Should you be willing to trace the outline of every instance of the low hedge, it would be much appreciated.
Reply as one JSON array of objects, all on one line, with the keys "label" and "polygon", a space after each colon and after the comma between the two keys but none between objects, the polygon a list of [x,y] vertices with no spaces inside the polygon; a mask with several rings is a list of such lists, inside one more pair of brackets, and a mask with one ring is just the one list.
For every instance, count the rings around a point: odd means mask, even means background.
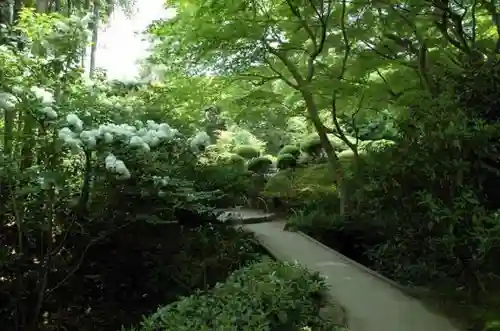
[{"label": "low hedge", "polygon": [[326,320],[320,317],[320,309],[326,302],[326,294],[327,287],[322,277],[317,273],[313,273],[296,264],[273,261],[269,259],[264,260],[237,270],[223,283],[218,284],[210,292],[199,292],[159,309],[156,313],[145,319],[141,325],[137,328],[130,329],[130,331],[207,331],[217,330],[238,331],[276,331],[281,330],[298,331],[305,327],[309,327],[314,330],[343,330],[341,325],[337,326],[330,320]]}]

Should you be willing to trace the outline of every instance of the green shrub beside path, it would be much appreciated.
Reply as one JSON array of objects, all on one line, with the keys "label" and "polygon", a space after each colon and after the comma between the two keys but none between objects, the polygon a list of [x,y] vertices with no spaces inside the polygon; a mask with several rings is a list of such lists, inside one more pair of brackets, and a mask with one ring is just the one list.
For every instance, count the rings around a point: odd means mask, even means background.
[{"label": "green shrub beside path", "polygon": [[130,329],[130,331],[156,331],[162,330],[171,331],[198,331],[211,330],[258,331],[299,330],[309,326],[313,330],[341,330],[343,326],[336,326],[330,321],[320,318],[320,309],[326,302],[327,285],[318,273],[313,273],[298,265],[284,262],[275,262],[267,259],[240,269],[235,272],[223,283],[217,285],[210,292],[199,292],[174,303],[161,308],[150,317],[146,318],[139,328]]}]

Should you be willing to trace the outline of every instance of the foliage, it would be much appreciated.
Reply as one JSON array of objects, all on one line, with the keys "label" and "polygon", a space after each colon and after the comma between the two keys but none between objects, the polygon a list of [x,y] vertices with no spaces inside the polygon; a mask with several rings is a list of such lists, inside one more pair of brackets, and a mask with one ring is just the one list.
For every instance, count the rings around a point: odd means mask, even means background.
[{"label": "foliage", "polygon": [[286,145],[280,150],[279,154],[289,154],[296,158],[298,158],[300,155],[300,149],[295,146],[291,145]]},{"label": "foliage", "polygon": [[[293,221],[294,225],[344,253],[401,282],[415,286],[429,286],[468,303],[465,316],[482,326],[486,320],[498,318],[494,312],[483,311],[478,302],[482,302],[482,307],[495,307],[498,302],[489,293],[497,293],[498,289],[496,278],[500,271],[494,261],[500,252],[500,230],[498,216],[498,200],[490,185],[497,182],[499,173],[496,163],[497,140],[500,133],[498,122],[485,120],[470,112],[470,108],[459,109],[455,100],[444,92],[441,99],[421,100],[417,123],[413,117],[396,121],[401,134],[396,141],[372,141],[360,143],[360,151],[365,151],[357,162],[359,169],[353,168],[353,152],[348,150],[338,154],[339,158],[344,159],[344,167],[349,168],[350,210],[349,217],[331,222],[332,217],[324,213],[306,212],[312,209],[305,201],[300,209],[304,211],[302,217]],[[315,200],[317,211],[328,205]],[[457,95],[455,89],[449,95]]]},{"label": "foliage", "polygon": [[318,156],[321,154],[322,150],[321,141],[320,143],[319,137],[316,136],[318,135],[313,135],[315,136],[301,143],[301,150],[305,153],[311,156]]},{"label": "foliage", "polygon": [[294,155],[284,153],[286,154],[282,154],[278,155],[277,162],[277,168],[281,170],[287,169],[289,168],[293,168],[297,166],[297,159]]},{"label": "foliage", "polygon": [[132,329],[145,331],[162,330],[220,330],[224,329],[233,330],[299,330],[304,326],[317,327],[326,327],[327,323],[319,317],[319,310],[325,301],[324,293],[326,286],[319,274],[312,273],[297,265],[286,263],[272,262],[266,260],[241,269],[235,272],[223,283],[219,284],[211,291],[207,293],[198,293],[161,308],[154,314],[144,320],[140,327]]},{"label": "foliage", "polygon": [[261,157],[254,158],[249,160],[247,166],[248,170],[258,173],[267,173],[270,169],[273,163],[271,159],[265,156],[259,156]]},{"label": "foliage", "polygon": [[[301,144],[301,149],[303,152],[312,156],[318,156],[322,153],[323,149],[318,134],[312,134],[304,140]],[[328,134],[328,138],[333,148],[337,152],[341,152],[349,149],[349,147],[342,139],[332,134]],[[348,141],[356,145],[356,139],[349,136],[345,136]]]},{"label": "foliage", "polygon": [[[151,56],[144,62],[141,83],[107,82],[104,74],[93,72],[93,79],[85,79],[81,65],[89,38],[88,28],[97,28],[97,17],[108,17],[114,5],[107,1],[93,3],[95,20],[91,20],[89,1],[15,1],[12,19],[1,9],[0,54],[0,155],[0,240],[0,264],[9,274],[0,284],[0,294],[11,298],[2,314],[18,329],[43,327],[45,315],[56,321],[58,312],[68,312],[65,291],[84,277],[85,286],[100,287],[103,282],[86,279],[97,270],[120,269],[112,261],[125,261],[134,254],[122,241],[148,254],[154,250],[153,243],[161,244],[161,234],[150,229],[173,224],[172,241],[192,244],[193,251],[176,246],[179,252],[152,259],[188,272],[175,274],[196,288],[201,279],[196,264],[209,259],[215,264],[206,267],[222,277],[240,264],[221,251],[214,260],[194,250],[213,252],[211,245],[225,245],[239,262],[236,246],[217,239],[219,234],[240,237],[221,228],[198,236],[176,223],[194,222],[197,226],[206,221],[201,214],[261,197],[281,200],[296,212],[302,228],[309,222],[308,231],[327,243],[350,242],[341,249],[361,251],[355,258],[404,283],[451,287],[458,295],[467,292],[466,302],[490,302],[488,293],[498,293],[499,220],[498,107],[499,68],[497,55],[500,35],[497,7],[490,1],[451,3],[439,1],[405,0],[390,2],[330,0],[322,2],[270,0],[211,2],[196,0],[170,0],[165,4],[176,9],[175,19],[154,21],[147,34],[154,42]],[[264,154],[276,155],[277,174],[263,176],[247,170],[263,170],[276,158]],[[93,292],[93,305],[111,308]],[[73,327],[85,312],[81,306],[73,319]],[[188,210],[193,217],[181,217],[178,210]],[[78,305],[86,305],[79,287]],[[161,298],[157,297],[145,306],[157,304]]]},{"label": "foliage", "polygon": [[[152,277],[156,270],[161,273],[157,277],[168,277],[176,275],[158,271],[156,264],[176,267],[194,274],[193,257],[175,255],[179,252],[198,256],[198,252],[187,247],[189,240],[205,243],[203,260],[210,261],[205,271],[205,279],[211,283],[224,279],[224,273],[242,265],[255,254],[251,239],[222,228],[194,237],[187,232],[179,233],[169,241],[164,230],[170,224],[170,232],[182,231],[178,223],[203,224],[203,217],[188,220],[177,217],[179,208],[191,210],[195,216],[210,211],[228,195],[237,195],[237,182],[228,181],[228,172],[220,165],[216,168],[202,162],[200,152],[207,147],[207,133],[200,132],[191,139],[156,116],[157,122],[147,118],[154,107],[146,92],[156,88],[146,84],[130,88],[107,82],[100,77],[90,80],[84,77],[80,65],[80,58],[88,36],[86,20],[77,16],[65,17],[60,14],[38,14],[26,8],[12,32],[23,43],[23,47],[13,44],[3,45],[0,57],[1,140],[0,183],[0,236],[2,243],[0,264],[6,272],[0,284],[0,295],[9,299],[2,303],[2,325],[14,330],[51,328],[55,325],[90,329],[116,326],[116,321],[103,317],[110,314],[128,323],[161,302],[168,302],[185,291],[173,280]],[[120,285],[155,294],[144,298],[144,292],[130,294],[132,308],[116,305],[111,297],[119,293],[128,293]],[[208,283],[193,277],[189,284],[194,288],[205,288]],[[140,287],[135,284],[138,270],[143,273],[144,284]],[[221,256],[212,255],[209,246],[214,244]],[[89,317],[88,325],[80,320],[83,315]],[[225,174],[212,182],[214,173]],[[166,255],[157,255],[154,250],[159,250]],[[84,312],[90,305],[93,313]],[[241,168],[236,177],[243,178]],[[219,189],[227,189],[224,196]],[[125,277],[123,270],[131,270]]]},{"label": "foliage", "polygon": [[173,278],[185,289],[188,295],[197,289],[207,290],[213,286],[218,282],[224,280],[229,276],[231,272],[251,262],[253,262],[262,257],[262,250],[253,235],[240,229],[235,229],[224,225],[220,226],[205,225],[188,232],[184,242],[184,246],[175,253],[172,260],[169,265],[158,267],[164,270],[164,274],[159,275],[159,280],[164,279]]},{"label": "foliage", "polygon": [[254,147],[249,145],[243,145],[241,146],[237,146],[235,149],[235,153],[240,156],[246,159],[250,159],[259,157],[261,152]]},{"label": "foliage", "polygon": [[261,151],[264,149],[265,143],[256,137],[250,132],[237,126],[229,126],[227,130],[223,130],[218,132],[217,139],[215,143],[212,148],[222,153],[227,152],[236,153],[236,149],[237,149],[241,146],[250,146],[255,149]]},{"label": "foliage", "polygon": [[304,208],[308,210],[320,207],[331,206],[326,210],[335,210],[336,206],[332,203],[338,199],[338,194],[335,187],[330,169],[324,164],[318,164],[309,167],[283,170],[270,177],[262,193],[263,197],[269,199],[278,198],[290,208]]}]

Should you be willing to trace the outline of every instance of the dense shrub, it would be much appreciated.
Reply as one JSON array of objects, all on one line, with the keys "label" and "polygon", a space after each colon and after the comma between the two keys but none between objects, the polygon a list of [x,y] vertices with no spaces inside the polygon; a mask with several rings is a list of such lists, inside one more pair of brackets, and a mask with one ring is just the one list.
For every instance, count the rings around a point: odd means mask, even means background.
[{"label": "dense shrub", "polygon": [[303,168],[298,168],[292,171],[292,169],[281,171],[269,178],[263,191],[262,196],[267,199],[278,198],[290,208],[298,207],[309,210],[319,208],[330,210],[337,210],[338,203],[338,193],[334,184],[334,177],[326,163]]},{"label": "dense shrub", "polygon": [[[366,180],[356,193],[360,208],[355,217],[374,226],[381,226],[384,233],[391,241],[377,248],[373,253],[381,269],[400,279],[409,277],[413,281],[450,277],[459,283],[472,286],[479,274],[485,275],[495,269],[491,259],[500,252],[499,235],[495,210],[489,211],[483,207],[489,198],[480,192],[482,177],[476,172],[483,167],[482,160],[490,153],[488,141],[498,138],[500,132],[495,127],[480,122],[470,123],[454,108],[454,115],[451,119],[445,104],[436,104],[431,118],[421,117],[419,139],[403,139],[394,146],[365,158],[366,164],[363,170]],[[415,246],[414,242],[424,242],[427,244]],[[488,170],[483,168],[483,175],[487,176]]]},{"label": "dense shrub", "polygon": [[[322,320],[319,316],[319,309],[325,302],[325,283],[319,274],[311,273],[302,267],[293,264],[267,261],[263,261],[241,269],[233,273],[223,284],[219,284],[211,291],[207,293],[197,293],[160,309],[153,315],[145,319],[141,326],[131,330],[138,331],[183,330],[195,331],[200,330],[268,330],[272,331],[287,330],[299,330],[304,326],[317,327],[326,327],[328,321]],[[335,330],[333,324],[330,329]]]},{"label": "dense shrub", "polygon": [[297,159],[300,156],[301,152],[299,148],[293,145],[286,145],[279,151],[279,155],[288,154],[292,155],[293,156]]},{"label": "dense shrub", "polygon": [[305,153],[312,156],[318,156],[321,154],[322,150],[321,142],[320,141],[319,136],[315,135],[315,136],[309,138],[301,144],[300,149]]},{"label": "dense shrub", "polygon": [[272,160],[267,157],[263,156],[255,158],[254,158],[248,161],[248,162],[247,166],[248,170],[258,173],[264,173],[268,172],[271,167],[273,163]]},{"label": "dense shrub", "polygon": [[164,278],[171,277],[177,281],[180,286],[187,290],[186,294],[190,294],[193,290],[200,289],[207,290],[219,282],[224,280],[235,270],[242,267],[251,262],[255,262],[262,257],[263,252],[257,241],[251,233],[229,226],[221,225],[217,226],[207,225],[192,230],[184,234],[183,247],[176,252],[172,257],[170,264],[156,267],[165,271]]},{"label": "dense shrub", "polygon": [[231,164],[235,165],[239,167],[243,167],[245,164],[245,159],[239,155],[235,154],[230,154],[228,158],[224,159],[230,164]]},{"label": "dense shrub", "polygon": [[[322,148],[319,136],[316,133],[311,135],[302,143],[300,148],[304,153],[315,156],[319,156],[322,152]],[[339,152],[348,149],[348,145],[344,141],[338,137],[332,134],[328,134],[328,138],[333,147],[335,151]],[[356,143],[356,139],[349,136],[345,137],[352,143]]]},{"label": "dense shrub", "polygon": [[276,165],[278,169],[283,170],[290,168],[293,168],[297,166],[297,158],[295,157],[291,154],[279,154],[277,158],[277,163]]},{"label": "dense shrub", "polygon": [[234,153],[246,159],[250,159],[255,158],[260,156],[260,151],[256,148],[253,146],[247,145],[243,145],[241,146],[237,146],[234,151]]},{"label": "dense shrub", "polygon": [[245,163],[241,163],[242,158],[238,156],[239,160],[234,157],[234,162],[230,160],[224,160],[213,163],[202,163],[197,165],[196,170],[192,174],[196,179],[194,185],[198,190],[208,192],[219,192],[216,199],[212,200],[213,204],[219,207],[233,206],[239,204],[248,193],[248,188],[251,182],[251,174],[247,171]]},{"label": "dense shrub", "polygon": [[[348,214],[331,222],[332,216],[325,213],[312,215],[309,210],[321,210],[325,200],[315,198],[316,209],[304,202],[300,209],[305,212],[301,220],[294,223],[315,237],[386,275],[403,283],[415,286],[428,286],[450,294],[471,305],[470,310],[476,313],[481,301],[481,307],[498,307],[498,299],[492,299],[490,293],[499,293],[498,280],[500,270],[495,261],[500,254],[500,225],[497,196],[494,190],[489,191],[490,183],[496,181],[500,173],[495,159],[496,151],[495,143],[500,137],[498,123],[489,124],[478,118],[472,119],[468,113],[461,110],[453,100],[445,94],[440,99],[422,100],[417,111],[411,117],[397,121],[401,135],[394,141],[361,142],[360,147],[361,156],[356,164],[352,163],[353,157],[352,151],[342,151],[338,155],[347,172],[346,183],[348,190]],[[484,312],[479,312],[479,319],[485,319]],[[352,242],[357,244],[345,246],[342,242]]]}]

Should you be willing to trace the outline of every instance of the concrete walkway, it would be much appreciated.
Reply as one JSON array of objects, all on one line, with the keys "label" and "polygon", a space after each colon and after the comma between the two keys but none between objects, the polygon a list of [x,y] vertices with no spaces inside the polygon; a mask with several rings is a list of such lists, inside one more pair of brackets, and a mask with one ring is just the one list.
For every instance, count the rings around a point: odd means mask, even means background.
[{"label": "concrete walkway", "polygon": [[267,222],[255,224],[246,224],[241,226],[256,234],[258,240],[277,258],[284,261],[296,261],[312,270],[317,271],[327,277],[333,299],[347,310],[349,329],[353,331],[459,331],[447,319],[435,313],[430,311],[417,300],[406,295],[398,289],[347,260],[340,254],[327,248],[299,233],[284,231],[284,222]]}]

